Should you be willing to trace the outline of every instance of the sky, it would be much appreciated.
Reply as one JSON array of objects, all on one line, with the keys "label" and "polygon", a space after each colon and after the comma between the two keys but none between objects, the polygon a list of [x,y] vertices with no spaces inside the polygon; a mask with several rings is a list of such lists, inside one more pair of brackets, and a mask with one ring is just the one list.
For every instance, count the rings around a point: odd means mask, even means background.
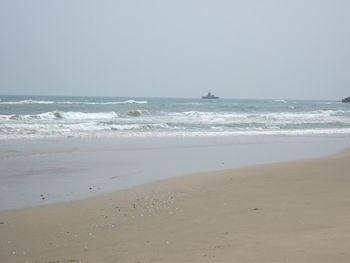
[{"label": "sky", "polygon": [[220,97],[237,98],[326,99],[340,99],[350,95],[350,0],[243,0],[239,1],[229,0],[137,0],[120,1],[94,0],[40,0],[0,0],[0,94],[91,96],[174,97],[199,97],[210,90]]}]

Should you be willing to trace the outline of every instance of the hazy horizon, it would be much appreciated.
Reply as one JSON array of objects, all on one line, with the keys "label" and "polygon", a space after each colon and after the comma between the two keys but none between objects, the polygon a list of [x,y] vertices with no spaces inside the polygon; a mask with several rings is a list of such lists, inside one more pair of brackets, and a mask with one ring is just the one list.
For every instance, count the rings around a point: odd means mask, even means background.
[{"label": "hazy horizon", "polygon": [[[198,95],[200,96],[195,97],[191,97],[171,96],[173,97],[167,96],[122,96],[112,95],[108,96],[102,95],[57,95],[53,94],[49,95],[45,94],[0,94],[0,98],[1,96],[5,96],[12,97],[10,96],[26,97],[30,98],[31,97],[41,97],[45,98],[46,97],[75,97],[80,98],[78,97],[97,98],[136,98],[140,99],[144,98],[153,99],[202,99],[201,97],[207,93],[203,94]],[[220,100],[272,100],[303,101],[328,101],[341,102],[341,100],[345,98],[345,97],[337,99],[317,99],[289,98],[280,97],[272,98],[274,97],[269,98],[239,97],[219,97]],[[215,93],[214,95],[219,95]]]},{"label": "hazy horizon", "polygon": [[161,97],[198,98],[210,90],[221,98],[258,99],[340,100],[350,95],[350,15],[350,2],[345,0],[333,1],[328,0],[318,1],[314,0],[281,2],[276,0],[224,1],[178,1],[174,2],[156,1],[48,1],[4,1],[0,2],[0,30],[2,37],[0,44],[0,69],[2,73],[0,80],[0,94],[38,96]]}]

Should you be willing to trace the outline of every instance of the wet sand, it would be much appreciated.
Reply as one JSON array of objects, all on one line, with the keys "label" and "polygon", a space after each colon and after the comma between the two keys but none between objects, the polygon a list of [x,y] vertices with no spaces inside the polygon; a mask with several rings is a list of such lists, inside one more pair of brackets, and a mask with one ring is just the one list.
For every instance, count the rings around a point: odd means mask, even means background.
[{"label": "wet sand", "polygon": [[198,174],[170,179],[84,200],[17,210],[0,212],[0,262],[158,262],[318,262],[350,262],[350,151],[333,156],[315,160],[295,161],[215,172]]},{"label": "wet sand", "polygon": [[247,166],[283,161],[317,158],[333,154],[350,147],[350,137],[334,136],[280,136],[244,136],[242,137],[204,137],[148,138],[80,139],[75,138],[42,140],[0,140],[0,211],[4,210],[56,203],[87,198],[130,188],[147,183],[182,175],[237,168]]}]

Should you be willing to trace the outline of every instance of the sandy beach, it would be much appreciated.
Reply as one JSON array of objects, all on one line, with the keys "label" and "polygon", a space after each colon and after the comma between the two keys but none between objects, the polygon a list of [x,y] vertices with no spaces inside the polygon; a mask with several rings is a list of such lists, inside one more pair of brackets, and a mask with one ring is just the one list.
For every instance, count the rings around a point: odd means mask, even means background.
[{"label": "sandy beach", "polygon": [[260,262],[350,262],[350,193],[349,189],[350,151],[343,153],[320,159],[288,162],[193,175],[169,179],[136,187],[131,189],[88,199],[38,207],[6,211],[0,212],[0,262],[7,262]]},{"label": "sandy beach", "polygon": [[297,263],[350,263],[350,14],[350,1],[258,1],[77,1],[2,0],[0,4],[0,70],[0,263]]},{"label": "sandy beach", "polygon": [[260,136],[224,137],[204,137],[148,138],[80,139],[76,138],[44,140],[0,140],[0,211],[83,199],[132,188],[141,185],[178,176],[239,168],[260,164],[319,158],[340,152],[350,147],[350,141],[347,137],[337,136],[295,136],[291,137],[283,136]]}]

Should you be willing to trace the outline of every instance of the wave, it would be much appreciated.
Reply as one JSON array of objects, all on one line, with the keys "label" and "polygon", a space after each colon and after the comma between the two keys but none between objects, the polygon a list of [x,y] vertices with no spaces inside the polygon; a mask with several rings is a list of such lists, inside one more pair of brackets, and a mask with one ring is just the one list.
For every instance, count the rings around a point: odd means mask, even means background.
[{"label": "wave", "polygon": [[22,114],[0,115],[0,138],[7,138],[11,137],[26,138],[38,136],[58,137],[67,136],[79,137],[84,136],[141,136],[145,135],[158,136],[170,136],[174,133],[178,136],[190,136],[197,135],[209,136],[214,135],[218,136],[229,135],[297,135],[320,134],[343,134],[350,135],[350,109],[334,110],[295,111],[273,112],[242,112],[186,111],[176,112],[133,110],[120,112],[85,112],[63,111],[52,111],[36,114]]},{"label": "wave", "polygon": [[51,101],[42,101],[27,99],[29,100],[13,101],[0,101],[0,104],[10,105],[14,104],[12,105],[29,104],[53,104],[57,102]]},{"label": "wave", "polygon": [[16,120],[56,120],[64,119],[69,120],[95,120],[112,119],[120,117],[117,113],[113,112],[101,112],[95,113],[73,112],[65,112],[55,111],[53,112],[48,112],[39,114],[21,115],[16,114],[12,115],[0,115],[0,119],[17,121]]},{"label": "wave", "polygon": [[238,123],[245,124],[254,123],[281,124],[288,124],[323,123],[330,123],[337,122],[350,124],[350,111],[336,110],[326,110],[324,111],[298,112],[270,112],[250,113],[228,112],[204,112],[198,111],[178,112],[170,113],[169,116],[176,120],[184,122],[199,123],[206,123],[210,124],[217,123]]},{"label": "wave", "polygon": [[324,136],[335,135],[350,136],[350,128],[334,129],[316,129],[294,130],[249,130],[227,131],[172,131],[162,130],[155,126],[143,127],[142,131],[140,131],[140,126],[138,125],[115,126],[107,129],[90,125],[76,125],[69,127],[52,126],[50,130],[44,126],[36,125],[36,127],[27,128],[23,127],[12,128],[10,127],[0,128],[0,140],[17,139],[30,139],[53,138],[71,137],[76,138],[108,138],[127,137],[131,138],[136,137],[194,137],[203,136],[201,137],[225,136],[304,136],[317,135]]},{"label": "wave", "polygon": [[163,129],[167,129],[170,127],[166,124],[161,124],[157,123],[153,124],[149,123],[151,124],[118,124],[120,125],[115,124],[108,127],[108,130],[117,131],[128,131],[126,130],[142,131],[140,132],[153,130],[155,131]]},{"label": "wave", "polygon": [[[224,123],[231,124],[252,124],[256,123],[275,124],[291,124],[334,123],[338,122],[339,123],[350,124],[350,111],[338,110],[330,110],[303,112],[266,112],[254,113],[226,112],[209,112],[197,111],[175,112],[157,112],[149,113],[148,111],[140,110],[131,110],[121,116],[125,119],[129,117],[138,117],[146,115],[142,120],[148,120],[154,122],[163,122],[197,124],[220,124]],[[0,120],[57,120],[61,119],[74,120],[87,120],[92,119],[97,120],[114,119],[120,117],[117,112],[76,112],[52,111],[38,114],[25,114],[21,115],[17,114],[9,115],[0,115]]]},{"label": "wave", "polygon": [[139,117],[143,115],[144,113],[144,111],[140,110],[129,110],[131,111],[127,112],[127,115],[133,117]]},{"label": "wave", "polygon": [[147,101],[143,101],[129,100],[125,100],[127,101],[122,101],[104,102],[57,102],[55,103],[70,104],[77,104],[94,105],[109,105],[126,104],[146,104],[149,102]]},{"label": "wave", "polygon": [[149,101],[144,101],[130,100],[122,101],[102,102],[91,102],[85,101],[81,102],[77,101],[48,101],[44,100],[44,101],[35,100],[27,99],[29,100],[13,101],[0,101],[0,104],[8,105],[12,105],[31,104],[75,104],[94,105],[107,105],[126,104],[147,104],[148,102]]},{"label": "wave", "polygon": [[128,100],[126,101],[121,102],[117,102],[115,103],[120,103],[125,104],[123,103],[136,104],[146,104],[149,102],[147,101],[140,101],[132,100]]},{"label": "wave", "polygon": [[104,119],[112,119],[117,118],[120,116],[115,112],[103,112],[93,113],[73,112],[60,112],[60,116],[65,119],[74,120],[92,120],[99,119],[97,120]]}]

